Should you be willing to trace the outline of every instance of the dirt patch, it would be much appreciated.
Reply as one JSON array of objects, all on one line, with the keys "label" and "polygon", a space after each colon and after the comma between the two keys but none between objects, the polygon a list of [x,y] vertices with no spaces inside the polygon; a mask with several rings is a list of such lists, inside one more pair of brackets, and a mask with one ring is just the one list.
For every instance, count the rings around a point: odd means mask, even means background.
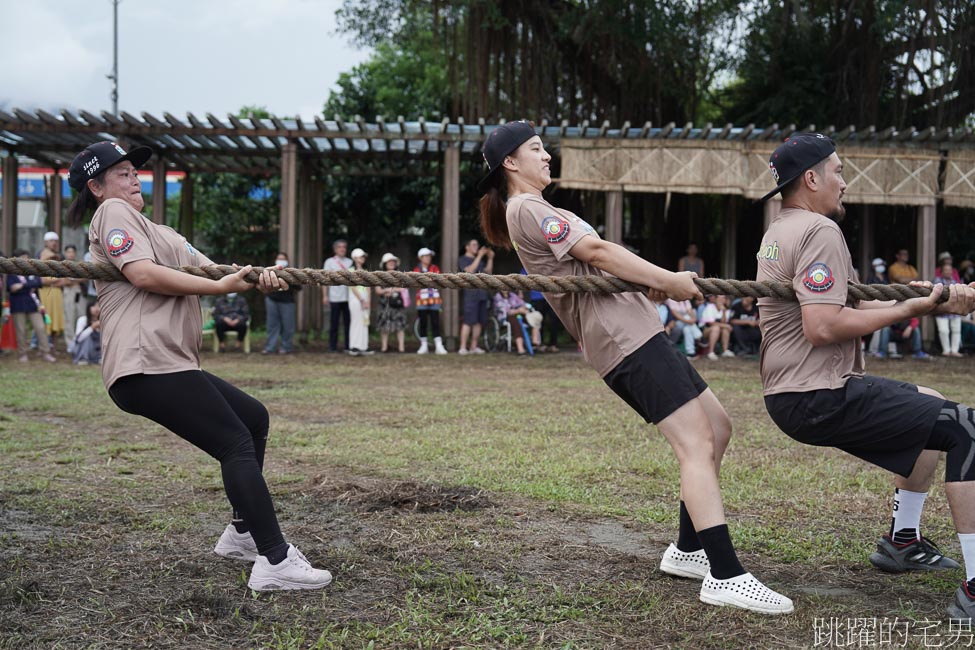
[{"label": "dirt patch", "polygon": [[353,479],[324,476],[313,480],[312,493],[335,502],[352,505],[366,512],[376,512],[390,509],[422,513],[435,513],[461,511],[470,512],[489,508],[493,505],[483,490],[463,486],[451,487],[407,481],[394,481],[372,478],[359,478]]}]

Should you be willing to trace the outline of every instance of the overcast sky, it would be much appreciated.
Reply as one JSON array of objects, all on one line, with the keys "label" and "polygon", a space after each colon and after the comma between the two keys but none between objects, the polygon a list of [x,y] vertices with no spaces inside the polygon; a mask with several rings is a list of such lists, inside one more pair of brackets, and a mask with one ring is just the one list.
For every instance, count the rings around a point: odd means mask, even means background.
[{"label": "overcast sky", "polygon": [[[335,12],[342,0],[123,0],[119,6],[119,109],[138,115],[145,110],[159,117],[164,110],[182,118],[189,111],[202,118],[209,111],[222,118],[245,105],[264,105],[275,115],[311,117],[318,113],[341,72],[347,71],[367,58],[370,52],[354,48],[345,36],[336,33]],[[112,69],[112,0],[0,0],[0,108],[84,109],[97,114],[104,110],[111,111],[110,82],[106,77]]]}]

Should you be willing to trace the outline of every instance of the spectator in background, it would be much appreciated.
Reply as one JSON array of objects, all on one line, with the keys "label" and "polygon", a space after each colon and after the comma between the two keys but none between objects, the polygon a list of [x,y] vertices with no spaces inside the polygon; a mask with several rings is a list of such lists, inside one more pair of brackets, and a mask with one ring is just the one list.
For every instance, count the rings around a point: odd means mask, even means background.
[{"label": "spectator in background", "polygon": [[[60,278],[42,278],[42,288],[37,290],[37,295],[41,302],[47,315],[46,322],[46,332],[50,338],[51,350],[55,351],[57,347],[56,342],[65,330],[65,317],[62,287],[74,281]],[[59,235],[51,231],[44,234],[44,248],[40,251],[39,259],[46,261],[51,260],[61,260]]]},{"label": "spectator in background", "polygon": [[739,354],[758,354],[761,342],[761,335],[759,309],[754,297],[746,296],[736,303],[731,310],[730,324],[732,325],[733,338]]},{"label": "spectator in background", "polygon": [[[49,362],[56,362],[55,358],[51,353],[51,349],[45,326],[43,308],[35,292],[42,286],[42,279],[36,276],[7,275],[5,281],[10,303],[10,309],[15,328],[19,358],[20,362],[28,362],[29,340],[27,335],[26,326],[29,321],[38,341],[38,345],[45,360]],[[14,250],[13,256],[29,259],[29,251],[22,249]]]},{"label": "spectator in background", "polygon": [[735,357],[734,353],[729,346],[733,327],[730,323],[730,311],[727,307],[727,300],[725,296],[711,296],[706,304],[699,322],[703,335],[707,341],[708,347],[707,359],[718,360],[716,352],[718,341],[721,343],[723,357]]},{"label": "spectator in background", "polygon": [[85,315],[78,318],[75,326],[73,339],[75,343],[75,348],[73,354],[73,362],[78,365],[97,365],[101,364],[100,315],[100,306],[95,303],[87,306]]},{"label": "spectator in background", "polygon": [[[84,296],[84,291],[88,282],[82,280],[65,279],[62,288],[65,325],[64,332],[66,345],[68,354],[74,354],[76,332],[75,327],[80,318],[84,317],[86,313],[87,301]],[[73,244],[64,247],[64,257],[66,261],[77,261],[77,249]]]},{"label": "spectator in background", "polygon": [[[399,353],[405,352],[405,331],[407,324],[406,309],[410,306],[409,291],[404,288],[392,288],[376,287],[375,291],[378,297],[379,312],[377,321],[381,339],[381,352],[387,352],[389,335],[395,333]],[[401,260],[392,253],[385,253],[382,258],[380,268],[384,271],[397,271]]]},{"label": "spectator in background", "polygon": [[[443,355],[447,354],[447,350],[443,347],[440,331],[440,312],[442,308],[442,299],[437,289],[433,288],[417,290],[416,300],[419,323],[420,347],[416,354],[425,354],[429,353],[427,334],[431,330],[434,337],[435,349],[436,354]],[[414,268],[414,272],[427,273],[440,273],[439,267],[431,262],[435,252],[423,246],[417,254],[419,264]]]},{"label": "spectator in background", "polygon": [[909,264],[909,252],[905,249],[900,249],[895,256],[896,261],[890,266],[888,277],[891,284],[907,284],[920,278],[919,274],[916,268]]},{"label": "spectator in background", "polygon": [[[905,344],[905,352],[912,353],[916,359],[930,359],[930,356],[923,351],[922,344],[919,319],[915,317],[901,322],[895,323],[888,328],[881,330],[880,348],[877,354],[878,358],[885,358],[890,341]],[[890,358],[899,358],[903,355],[895,353],[890,353]]]},{"label": "spectator in background", "polygon": [[[943,357],[959,357],[964,356],[960,353],[961,339],[961,331],[962,321],[961,316],[954,314],[940,314],[935,316],[935,321],[937,328]],[[942,260],[937,273],[932,282],[947,285],[958,284],[957,273],[953,268],[951,255],[943,253],[938,257]]]},{"label": "spectator in background", "polygon": [[[521,316],[523,322],[527,323],[526,319],[529,313],[528,307],[518,292],[499,291],[494,297],[494,307],[496,316],[500,321],[507,320],[510,326],[512,336],[515,342],[518,355],[525,355],[526,351],[521,324],[517,317]],[[530,330],[533,343],[537,340],[540,333],[536,327]]]},{"label": "spectator in background", "polygon": [[950,264],[952,264],[951,273],[951,278],[954,282],[952,283],[961,283],[961,277],[957,269],[953,267],[953,257],[950,252],[944,251],[938,255],[938,267],[935,271],[935,278],[939,278],[942,277],[942,266],[946,261]]},{"label": "spectator in background", "polygon": [[[327,288],[323,293],[323,305],[330,306],[329,352],[338,352],[339,327],[343,333],[343,350],[348,350],[349,346],[350,313],[349,308],[349,290],[347,286],[335,285]],[[325,271],[341,271],[350,269],[353,265],[353,261],[346,256],[348,244],[345,239],[338,239],[333,244],[333,256],[326,260],[323,266]]]},{"label": "spectator in background", "polygon": [[219,296],[216,300],[212,312],[215,325],[215,332],[218,339],[220,352],[226,352],[225,339],[227,332],[232,331],[238,333],[234,349],[239,350],[242,342],[247,334],[249,315],[249,309],[245,297],[235,292]]},{"label": "spectator in background", "polygon": [[966,257],[959,265],[959,272],[963,283],[970,284],[975,281],[975,263]]},{"label": "spectator in background", "polygon": [[889,284],[885,261],[881,258],[874,258],[871,263],[871,269],[866,278],[866,284]]},{"label": "spectator in background", "polygon": [[[369,341],[369,330],[371,302],[371,293],[369,288],[364,286],[350,286],[349,291],[350,328],[349,333],[349,354],[356,356],[371,354],[368,349]],[[351,255],[354,265],[353,270],[364,271],[367,254],[361,248],[357,248],[352,251]]]},{"label": "spectator in background", "polygon": [[[295,284],[282,291],[274,291],[266,294],[265,300],[267,331],[268,335],[263,354],[271,354],[276,351],[280,354],[288,354],[293,352],[293,340],[296,322],[296,292],[301,290],[301,285]],[[287,253],[279,252],[275,258],[275,268],[285,268],[289,266],[289,259]]]},{"label": "spectator in background", "polygon": [[678,272],[691,271],[696,273],[700,277],[705,277],[705,268],[703,260],[698,257],[698,248],[697,244],[692,242],[687,247],[685,256],[680,258],[678,262]]},{"label": "spectator in background", "polygon": [[[478,289],[464,289],[463,294],[463,323],[460,331],[459,354],[464,355],[469,353],[480,354],[485,352],[478,345],[482,330],[487,322],[488,304],[490,299],[486,290]],[[493,273],[494,251],[487,247],[481,248],[477,239],[470,239],[465,246],[465,254],[459,257],[458,266],[462,272],[471,273]],[[468,339],[470,339],[470,350],[468,350]]]},{"label": "spectator in background", "polygon": [[[558,340],[562,327],[562,323],[541,292],[533,289],[529,295],[529,301],[534,310],[542,317],[542,324],[539,335],[539,342],[536,352],[559,353]],[[520,274],[527,275],[527,271],[523,267]],[[546,341],[545,345],[540,344],[542,340]]]},{"label": "spectator in background", "polygon": [[696,341],[702,338],[702,333],[697,324],[697,320],[693,306],[689,300],[679,301],[668,299],[665,304],[668,308],[673,319],[681,324],[677,326],[683,341],[684,349],[687,356],[692,358],[696,356]]}]

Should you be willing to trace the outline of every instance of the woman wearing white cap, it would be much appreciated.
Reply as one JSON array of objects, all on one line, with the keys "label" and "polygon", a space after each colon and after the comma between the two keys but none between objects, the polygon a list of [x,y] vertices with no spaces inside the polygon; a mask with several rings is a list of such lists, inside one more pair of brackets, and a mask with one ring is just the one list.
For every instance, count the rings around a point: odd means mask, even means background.
[{"label": "woman wearing white cap", "polygon": [[[409,290],[404,288],[392,288],[376,287],[375,291],[378,297],[379,310],[377,322],[381,338],[381,352],[385,353],[388,349],[389,334],[395,332],[399,351],[401,353],[405,352],[405,329],[407,324],[406,311],[410,304],[409,295]],[[388,252],[383,255],[381,262],[380,271],[397,271],[401,260],[393,254]]]},{"label": "woman wearing white cap", "polygon": [[[429,353],[427,334],[431,328],[434,339],[436,355],[444,355],[448,353],[443,345],[440,330],[440,312],[442,308],[442,299],[437,288],[425,288],[417,291],[416,300],[419,323],[420,347],[417,354],[425,354]],[[439,267],[431,262],[435,252],[424,246],[417,252],[418,264],[412,271],[423,273],[440,273]]]},{"label": "woman wearing white cap", "polygon": [[[369,336],[368,332],[370,311],[370,291],[368,287],[362,286],[350,286],[349,299],[350,322],[349,339],[349,354],[355,356],[370,354],[368,350]],[[367,254],[361,248],[357,248],[352,251],[351,256],[353,263],[353,270],[360,271],[364,270]]]}]

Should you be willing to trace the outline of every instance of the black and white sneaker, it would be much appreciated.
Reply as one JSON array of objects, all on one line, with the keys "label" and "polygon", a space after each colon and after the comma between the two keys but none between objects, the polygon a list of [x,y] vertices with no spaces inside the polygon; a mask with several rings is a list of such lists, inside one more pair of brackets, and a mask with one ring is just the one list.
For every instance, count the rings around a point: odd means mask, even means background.
[{"label": "black and white sneaker", "polygon": [[948,607],[947,611],[949,618],[971,621],[975,616],[975,596],[969,591],[968,582],[966,581],[957,589],[954,602]]},{"label": "black and white sneaker", "polygon": [[889,535],[884,535],[878,542],[876,551],[869,556],[869,561],[876,567],[884,572],[899,573],[910,571],[929,571],[953,569],[961,568],[959,563],[952,559],[945,556],[935,544],[925,537],[918,539],[906,544],[899,544],[893,541]]}]

